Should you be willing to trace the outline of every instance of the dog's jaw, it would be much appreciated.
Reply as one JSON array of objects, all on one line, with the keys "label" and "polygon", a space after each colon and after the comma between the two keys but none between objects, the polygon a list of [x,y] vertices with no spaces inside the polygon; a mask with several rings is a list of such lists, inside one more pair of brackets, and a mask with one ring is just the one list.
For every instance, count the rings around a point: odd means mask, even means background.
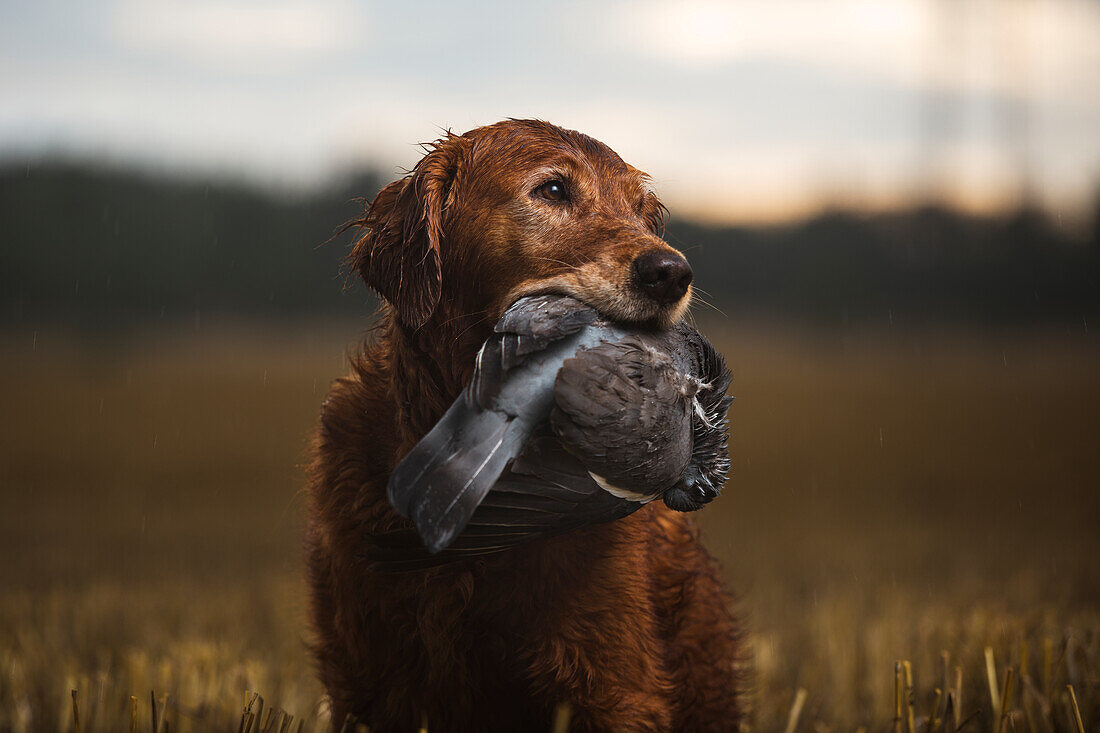
[{"label": "dog's jaw", "polygon": [[592,307],[608,320],[625,325],[644,325],[663,329],[671,327],[683,319],[689,307],[692,294],[691,287],[680,300],[672,304],[660,304],[650,301],[626,284],[614,283],[584,267],[569,273],[545,279],[525,282],[510,291],[499,305],[500,314],[520,298],[535,295],[554,294],[572,297]]}]

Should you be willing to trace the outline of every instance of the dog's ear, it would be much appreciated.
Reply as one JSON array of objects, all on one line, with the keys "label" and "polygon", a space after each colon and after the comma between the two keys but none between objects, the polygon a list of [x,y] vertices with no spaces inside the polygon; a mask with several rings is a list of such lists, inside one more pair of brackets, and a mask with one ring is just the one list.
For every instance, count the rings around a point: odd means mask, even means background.
[{"label": "dog's ear", "polygon": [[366,283],[389,303],[402,323],[414,329],[423,325],[431,316],[439,302],[442,283],[442,263],[440,250],[445,212],[453,202],[452,185],[468,142],[459,136],[449,135],[428,146],[428,152],[407,176],[384,187],[370,205],[364,217],[354,223],[366,231],[356,243],[348,260]]}]

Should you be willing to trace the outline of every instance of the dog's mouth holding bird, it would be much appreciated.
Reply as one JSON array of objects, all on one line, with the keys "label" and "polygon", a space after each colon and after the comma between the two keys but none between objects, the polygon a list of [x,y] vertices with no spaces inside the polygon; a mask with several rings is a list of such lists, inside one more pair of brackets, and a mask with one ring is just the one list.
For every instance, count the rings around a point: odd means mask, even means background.
[{"label": "dog's mouth holding bird", "polygon": [[624,325],[668,328],[681,320],[688,309],[691,297],[692,270],[681,254],[669,249],[647,249],[625,262],[591,263],[545,279],[524,282],[508,294],[502,311],[524,297],[538,295],[559,295],[573,298],[593,308],[608,320]]},{"label": "dog's mouth holding bird", "polygon": [[467,144],[449,138],[444,145],[457,148],[443,175],[454,175],[450,187],[441,194],[443,273],[468,281],[474,277],[487,306],[498,316],[524,296],[550,294],[563,295],[582,301],[615,323],[666,328],[682,319],[691,300],[693,272],[684,256],[662,239],[667,211],[655,193],[648,175],[624,161],[606,145],[580,134],[534,127],[487,132]]},{"label": "dog's mouth holding bird", "polygon": [[476,314],[484,322],[499,316],[524,296],[555,294],[576,298],[616,323],[668,328],[683,318],[691,298],[693,273],[684,256],[662,239],[666,211],[645,173],[624,162],[611,148],[582,134],[533,121],[517,121],[513,124],[479,129],[461,136],[451,134],[427,147],[428,152],[407,177],[382,189],[364,217],[354,222],[368,233],[357,242],[350,259],[365,281],[393,305],[402,324],[414,329]]}]

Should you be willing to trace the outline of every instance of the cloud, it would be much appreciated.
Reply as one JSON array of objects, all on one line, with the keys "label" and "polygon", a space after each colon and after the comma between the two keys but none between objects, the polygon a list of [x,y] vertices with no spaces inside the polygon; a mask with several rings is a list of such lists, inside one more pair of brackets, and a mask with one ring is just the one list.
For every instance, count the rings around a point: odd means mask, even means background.
[{"label": "cloud", "polygon": [[893,76],[907,74],[918,61],[929,26],[928,4],[914,0],[835,0],[829,3],[818,0],[744,0],[734,3],[717,0],[686,0],[679,2],[650,2],[640,6],[620,7],[626,27],[631,30],[628,45],[685,66],[704,67],[762,58],[842,69],[872,70]]},{"label": "cloud", "polygon": [[912,88],[929,88],[973,94],[1006,93],[1021,97],[1080,99],[1082,83],[1095,80],[1095,70],[1100,64],[1100,44],[1095,41],[1100,25],[1100,4],[1086,0],[1053,0],[988,4],[953,0],[741,0],[732,3],[720,0],[651,0],[645,3],[612,6],[613,24],[624,29],[619,51],[662,59],[687,69],[704,70],[759,60],[783,62],[899,84]]},{"label": "cloud", "polygon": [[357,15],[354,6],[341,0],[252,2],[245,0],[197,0],[188,2],[173,0],[125,0],[116,6],[114,29],[119,45],[140,53],[198,65],[254,71],[279,70],[289,65],[319,59],[350,47],[354,41]]},{"label": "cloud", "polygon": [[865,0],[843,0],[827,3],[805,0],[774,2],[756,0],[735,4],[703,0],[678,4],[654,4],[649,10],[644,25],[655,34],[653,48],[671,59],[687,62],[706,63],[771,55],[792,59],[860,64],[886,43],[896,52],[907,50],[922,34],[927,21],[922,7],[912,2],[869,2]]}]

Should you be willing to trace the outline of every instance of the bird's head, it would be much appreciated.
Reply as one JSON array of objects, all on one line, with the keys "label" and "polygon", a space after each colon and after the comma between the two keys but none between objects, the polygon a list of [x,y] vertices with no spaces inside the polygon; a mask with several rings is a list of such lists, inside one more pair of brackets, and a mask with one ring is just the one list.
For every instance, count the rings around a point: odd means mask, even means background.
[{"label": "bird's head", "polygon": [[671,488],[665,491],[663,495],[663,501],[671,509],[681,512],[689,512],[698,510],[709,503],[719,495],[719,489],[714,486],[710,478],[692,462],[685,472],[684,476]]}]

